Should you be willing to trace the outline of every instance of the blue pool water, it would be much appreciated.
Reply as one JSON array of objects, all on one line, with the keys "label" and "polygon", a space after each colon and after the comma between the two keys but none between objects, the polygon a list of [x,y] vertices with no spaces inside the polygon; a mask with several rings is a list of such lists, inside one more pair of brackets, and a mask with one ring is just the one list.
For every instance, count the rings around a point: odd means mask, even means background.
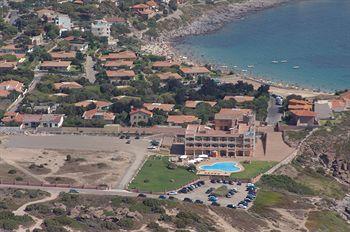
[{"label": "blue pool water", "polygon": [[250,14],[242,19],[228,24],[221,29],[213,33],[204,35],[187,37],[176,46],[185,55],[196,58],[203,61],[220,65],[226,65],[238,71],[244,69],[256,76],[262,77],[278,82],[282,82],[331,91],[350,88],[350,0],[306,0],[304,1],[297,1],[277,7]]},{"label": "blue pool water", "polygon": [[237,172],[241,170],[237,165],[237,163],[235,162],[216,162],[218,163],[214,163],[211,165],[203,165],[199,167],[201,170],[210,171],[214,171],[231,172]]}]

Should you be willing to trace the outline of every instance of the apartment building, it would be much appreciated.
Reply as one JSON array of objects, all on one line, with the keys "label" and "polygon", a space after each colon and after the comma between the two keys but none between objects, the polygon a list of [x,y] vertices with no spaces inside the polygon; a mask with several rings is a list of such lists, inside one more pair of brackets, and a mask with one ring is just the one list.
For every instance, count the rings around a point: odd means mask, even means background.
[{"label": "apartment building", "polygon": [[255,115],[251,110],[243,109],[222,109],[219,113],[215,115],[214,128],[203,125],[197,125],[191,124],[187,126],[185,137],[185,155],[198,155],[203,154],[225,156],[253,156],[255,148]]},{"label": "apartment building", "polygon": [[91,33],[96,36],[99,37],[109,37],[110,35],[110,31],[111,23],[108,22],[104,20],[96,20],[95,22],[91,24]]}]

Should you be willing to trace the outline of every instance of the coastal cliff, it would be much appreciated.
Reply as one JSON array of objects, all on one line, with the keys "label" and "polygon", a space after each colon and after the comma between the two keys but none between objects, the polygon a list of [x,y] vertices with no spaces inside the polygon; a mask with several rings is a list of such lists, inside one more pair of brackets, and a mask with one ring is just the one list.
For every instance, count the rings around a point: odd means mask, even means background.
[{"label": "coastal cliff", "polygon": [[158,30],[160,34],[158,41],[175,39],[190,35],[195,35],[207,33],[214,31],[222,27],[224,24],[243,17],[247,14],[257,11],[277,6],[281,4],[298,0],[230,0],[226,1],[219,1],[213,4],[194,4],[187,3],[178,8],[180,12],[175,16],[163,21],[159,23]]}]

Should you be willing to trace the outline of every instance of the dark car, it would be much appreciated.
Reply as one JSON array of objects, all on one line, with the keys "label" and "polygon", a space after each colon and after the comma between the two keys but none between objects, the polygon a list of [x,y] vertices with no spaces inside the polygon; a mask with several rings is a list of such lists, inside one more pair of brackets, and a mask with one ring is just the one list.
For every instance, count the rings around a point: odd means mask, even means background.
[{"label": "dark car", "polygon": [[224,185],[225,184],[229,184],[229,181],[227,180],[223,180]]},{"label": "dark car", "polygon": [[229,179],[229,184],[232,185],[234,184],[234,181],[230,180]]},{"label": "dark car", "polygon": [[166,196],[165,195],[161,195],[160,194],[159,199],[166,199]]},{"label": "dark car", "polygon": [[198,204],[202,204],[205,203],[201,200],[197,200],[199,199],[195,200],[194,204],[195,203]]},{"label": "dark car", "polygon": [[126,135],[125,137],[126,139],[130,139],[130,135]]},{"label": "dark car", "polygon": [[215,179],[211,179],[210,182],[212,183],[216,183],[216,180]]},{"label": "dark car", "polygon": [[126,144],[130,144],[131,142],[131,140],[127,140]]},{"label": "dark car", "polygon": [[184,198],[185,199],[182,201],[187,202],[193,203],[193,200],[189,198]]},{"label": "dark car", "polygon": [[138,194],[138,197],[146,197],[146,195],[142,193]]},{"label": "dark car", "polygon": [[202,180],[197,182],[201,184],[201,185],[205,185],[205,181]]},{"label": "dark car", "polygon": [[213,201],[211,205],[216,206],[220,206],[220,204],[214,201],[214,203]]},{"label": "dark car", "polygon": [[118,138],[123,139],[125,138],[125,135],[122,135]]},{"label": "dark car", "polygon": [[242,185],[242,183],[243,182],[239,181],[238,180],[237,185]]},{"label": "dark car", "polygon": [[209,194],[213,192],[214,188],[212,187],[208,189],[207,190],[205,193],[205,194]]},{"label": "dark car", "polygon": [[228,204],[227,207],[228,208],[234,209],[237,208],[236,206],[232,204]]},{"label": "dark car", "polygon": [[140,139],[140,137],[141,136],[137,135],[136,134],[135,139]]}]

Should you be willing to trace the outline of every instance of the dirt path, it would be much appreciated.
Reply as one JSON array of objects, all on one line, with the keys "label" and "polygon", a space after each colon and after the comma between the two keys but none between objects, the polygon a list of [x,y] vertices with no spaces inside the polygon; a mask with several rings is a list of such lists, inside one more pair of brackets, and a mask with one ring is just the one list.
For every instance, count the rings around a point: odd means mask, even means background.
[{"label": "dirt path", "polygon": [[[27,203],[18,208],[17,210],[13,211],[14,214],[18,216],[22,216],[26,214],[30,216],[34,221],[35,222],[29,229],[29,231],[33,231],[34,229],[39,228],[39,229],[42,227],[40,227],[43,222],[43,219],[40,219],[33,216],[25,212],[26,207],[33,204],[41,203],[53,200],[57,198],[59,194],[57,193],[53,193],[51,192],[49,197],[44,198],[36,201],[30,202]],[[16,231],[19,232],[24,232],[28,230],[28,228],[25,228],[21,227]]]}]

